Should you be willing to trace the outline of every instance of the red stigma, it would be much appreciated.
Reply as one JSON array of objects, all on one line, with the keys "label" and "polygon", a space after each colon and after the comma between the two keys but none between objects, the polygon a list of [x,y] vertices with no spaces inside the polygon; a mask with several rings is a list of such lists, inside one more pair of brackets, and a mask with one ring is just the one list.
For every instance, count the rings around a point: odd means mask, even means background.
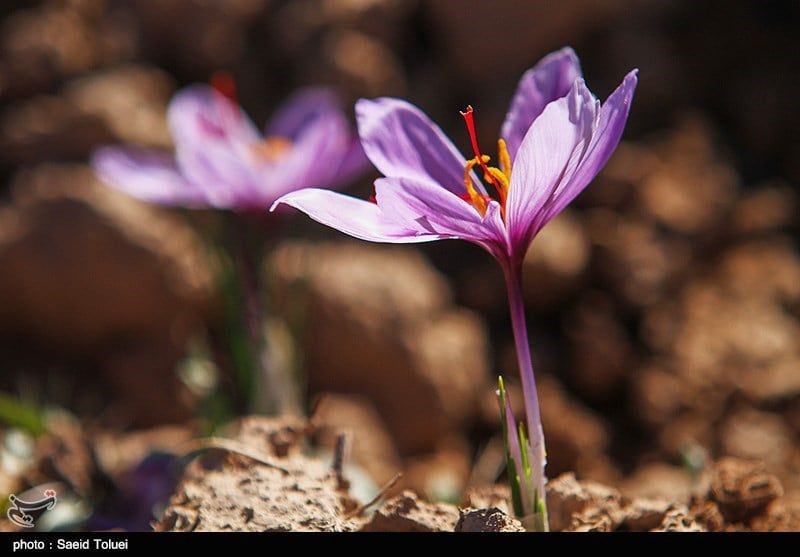
[{"label": "red stigma", "polygon": [[484,179],[492,183],[496,190],[502,195],[502,187],[498,184],[496,180],[489,171],[479,147],[475,128],[473,112],[474,112],[472,105],[468,105],[465,111],[460,111],[460,113],[464,119],[468,130],[473,151],[484,173]]},{"label": "red stigma", "polygon": [[235,81],[231,73],[224,71],[218,71],[213,74],[210,79],[210,85],[214,90],[226,98],[235,103],[237,102],[237,93]]}]

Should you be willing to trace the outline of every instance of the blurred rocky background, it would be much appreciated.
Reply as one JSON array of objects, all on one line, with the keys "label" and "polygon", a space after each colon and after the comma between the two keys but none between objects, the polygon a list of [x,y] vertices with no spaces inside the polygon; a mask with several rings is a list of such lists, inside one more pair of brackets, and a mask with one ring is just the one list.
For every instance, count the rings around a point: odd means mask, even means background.
[{"label": "blurred rocky background", "polygon": [[[147,206],[100,185],[87,166],[87,156],[99,145],[121,142],[170,149],[165,108],[175,90],[225,69],[236,78],[241,105],[260,123],[293,88],[313,84],[334,85],[350,107],[358,97],[403,96],[427,111],[464,150],[469,142],[457,110],[474,105],[481,142],[492,144],[520,74],[547,53],[570,44],[581,58],[588,86],[603,100],[630,69],[638,66],[640,82],[622,144],[597,181],[535,240],[525,264],[526,302],[552,477],[571,470],[578,478],[607,482],[631,494],[688,496],[693,475],[708,459],[728,456],[761,460],[789,491],[800,489],[800,276],[797,186],[800,180],[800,114],[794,100],[800,74],[800,4],[791,0],[605,0],[599,1],[475,0],[6,0],[0,8],[0,412],[4,437],[0,497],[55,477],[75,493],[112,510],[153,465],[143,457],[193,435],[203,411],[201,397],[187,375],[196,342],[220,326],[213,284],[214,263],[186,212]],[[298,215],[284,230],[285,237],[264,264],[284,341],[317,423],[317,444],[331,448],[339,431],[351,432],[352,458],[378,486],[402,470],[403,484],[432,499],[458,500],[465,489],[502,479],[502,449],[494,387],[497,374],[504,373],[514,389],[515,361],[502,278],[492,258],[470,243],[448,242],[401,248],[358,243]],[[368,196],[373,173],[351,187],[352,195]]]}]

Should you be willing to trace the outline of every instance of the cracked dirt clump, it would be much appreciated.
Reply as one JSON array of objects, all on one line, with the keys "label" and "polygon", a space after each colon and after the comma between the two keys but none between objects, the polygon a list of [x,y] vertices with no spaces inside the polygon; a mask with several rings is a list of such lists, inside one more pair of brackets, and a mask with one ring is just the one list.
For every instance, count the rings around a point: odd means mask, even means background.
[{"label": "cracked dirt clump", "polygon": [[455,506],[443,503],[433,504],[422,500],[413,492],[405,489],[401,494],[387,501],[376,510],[371,519],[360,531],[367,532],[453,532],[459,519],[459,513]]},{"label": "cracked dirt clump", "polygon": [[738,522],[749,521],[757,515],[762,514],[773,501],[783,495],[783,488],[775,476],[766,472],[762,466],[752,462],[729,458],[719,460],[712,472],[708,497],[715,502],[724,518],[729,522]]},{"label": "cracked dirt clump", "polygon": [[461,510],[459,518],[455,528],[455,532],[524,532],[525,530],[521,523],[516,519],[509,516],[500,509],[496,507],[484,509]]},{"label": "cracked dirt clump", "polygon": [[209,450],[190,463],[161,518],[152,525],[155,531],[355,531],[363,521],[348,515],[358,505],[347,493],[339,490],[335,472],[320,460],[303,455],[294,444],[289,452],[284,442],[275,443],[303,429],[302,425],[283,424],[275,420],[250,418],[241,424],[241,429],[234,438],[209,444]]}]

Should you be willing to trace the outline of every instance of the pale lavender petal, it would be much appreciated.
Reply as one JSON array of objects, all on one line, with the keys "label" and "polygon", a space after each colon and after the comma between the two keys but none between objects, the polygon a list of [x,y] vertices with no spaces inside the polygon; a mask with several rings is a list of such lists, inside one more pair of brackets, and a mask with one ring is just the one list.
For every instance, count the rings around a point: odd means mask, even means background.
[{"label": "pale lavender petal", "polygon": [[211,145],[204,149],[180,144],[176,147],[175,156],[179,170],[186,180],[195,184],[204,191],[210,205],[219,208],[240,208],[256,206],[258,201],[256,197],[260,184],[255,165],[248,164],[248,161],[234,155],[225,149],[218,149]]},{"label": "pale lavender petal", "polygon": [[213,144],[237,148],[242,145],[248,145],[260,141],[261,135],[245,113],[234,103],[211,87],[199,84],[186,87],[177,93],[169,103],[167,116],[169,127],[175,143],[201,146]]},{"label": "pale lavender petal", "polygon": [[504,253],[507,245],[505,229],[500,212],[500,204],[494,201],[490,201],[485,215],[481,215],[478,210],[468,202],[454,194],[429,182],[402,178],[392,177],[375,180],[376,201],[387,216],[408,228],[417,230],[421,233],[435,234],[443,238],[463,239],[477,243],[496,255]]},{"label": "pale lavender petal", "polygon": [[[285,137],[298,143],[297,150],[305,150],[305,144],[311,145],[324,140],[330,153],[330,159],[324,164],[313,164],[318,168],[319,176],[314,177],[303,187],[330,187],[337,186],[352,179],[370,166],[360,140],[341,110],[338,97],[333,89],[322,87],[310,87],[293,94],[287,102],[283,104],[269,124],[266,131],[267,136]],[[326,127],[327,140],[312,131],[321,127]],[[317,160],[316,155],[310,159]],[[304,153],[303,157],[309,156]]]},{"label": "pale lavender petal", "polygon": [[628,73],[622,83],[608,98],[601,108],[599,120],[590,143],[577,168],[572,174],[570,179],[561,185],[555,193],[552,200],[548,205],[542,221],[541,226],[559,214],[596,176],[610,158],[619,143],[626,124],[632,100],[637,83],[637,69]]},{"label": "pale lavender petal", "polygon": [[[386,176],[407,178],[415,180],[432,182],[451,192],[459,194],[465,192],[464,182],[465,158],[439,127],[435,124],[418,108],[400,99],[381,98],[373,100],[360,99],[356,104],[356,115],[359,133],[365,153],[378,170]],[[477,190],[486,193],[482,185],[474,180]]]},{"label": "pale lavender petal", "polygon": [[294,190],[310,187],[330,187],[335,181],[343,159],[352,143],[349,126],[344,118],[339,112],[323,115],[299,137],[285,158],[279,159],[273,163],[263,162],[260,169],[261,180],[269,189],[268,193],[271,197],[268,204],[282,195]]},{"label": "pale lavender petal", "polygon": [[567,47],[543,57],[535,66],[524,73],[520,81],[501,129],[501,136],[506,142],[513,162],[522,140],[532,123],[542,112],[547,104],[567,94],[575,80],[582,75],[579,61],[574,51]]},{"label": "pale lavender petal", "polygon": [[367,158],[357,134],[350,133],[350,137],[345,142],[344,151],[341,157],[340,164],[336,171],[335,179],[330,185],[334,187],[344,184],[353,180],[364,173],[370,166]]},{"label": "pale lavender petal", "polygon": [[294,141],[308,126],[313,126],[318,119],[328,116],[342,114],[336,95],[333,90],[325,88],[306,88],[298,91],[291,95],[288,100],[279,107],[267,126],[265,132],[266,136],[275,136],[284,137]]},{"label": "pale lavender petal", "polygon": [[589,145],[594,130],[598,123],[599,103],[585,86],[582,79],[577,79],[567,96],[549,104],[534,122],[523,140],[513,167],[506,209],[506,220],[512,245],[516,256],[523,256],[533,236],[541,227],[546,209],[556,191],[575,170]]},{"label": "pale lavender petal", "polygon": [[170,103],[168,111],[168,120],[175,144],[175,156],[180,172],[191,182],[203,187],[212,206],[222,208],[255,206],[259,201],[258,192],[260,181],[257,165],[258,161],[256,146],[263,139],[253,124],[237,105],[209,86],[193,85],[178,92]]},{"label": "pale lavender petal", "polygon": [[358,199],[325,189],[308,188],[289,193],[276,201],[272,206],[271,211],[281,204],[287,204],[300,210],[316,221],[357,238],[369,241],[387,243],[414,243],[431,241],[441,239],[442,235],[421,233],[403,226],[391,219],[387,219],[382,210],[374,203]]},{"label": "pale lavender petal", "polygon": [[198,207],[205,205],[206,201],[203,191],[183,178],[177,170],[174,160],[169,155],[135,148],[105,147],[99,149],[92,154],[91,165],[100,179],[108,185],[120,191],[144,201],[156,204],[175,206]]}]

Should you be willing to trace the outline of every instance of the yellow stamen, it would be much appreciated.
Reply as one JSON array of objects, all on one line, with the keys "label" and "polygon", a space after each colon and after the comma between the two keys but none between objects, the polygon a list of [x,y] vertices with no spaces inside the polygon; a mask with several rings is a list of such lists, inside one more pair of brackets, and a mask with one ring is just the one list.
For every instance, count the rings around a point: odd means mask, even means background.
[{"label": "yellow stamen", "polygon": [[509,179],[507,175],[501,170],[495,167],[487,167],[487,169],[493,178],[495,183],[499,183],[500,187],[498,190],[500,196],[501,204],[504,206],[507,195],[509,187]]},{"label": "yellow stamen", "polygon": [[293,145],[292,141],[284,137],[276,136],[265,137],[263,141],[256,143],[252,146],[253,153],[259,158],[269,162],[274,162],[286,156],[291,149]]},{"label": "yellow stamen", "polygon": [[501,138],[498,141],[498,157],[500,165],[500,168],[507,178],[507,180],[510,180],[511,172],[511,159],[508,151],[506,142]]},{"label": "yellow stamen", "polygon": [[498,157],[500,168],[486,165],[491,158],[482,154],[478,145],[475,129],[473,110],[469,105],[466,110],[461,112],[466,124],[475,157],[466,161],[465,174],[465,185],[469,199],[480,212],[485,215],[489,198],[487,195],[480,195],[475,189],[470,177],[471,170],[479,165],[483,171],[483,178],[486,183],[494,186],[499,196],[501,214],[505,219],[505,205],[510,185],[511,171],[511,160],[506,143],[502,138],[498,140]]},{"label": "yellow stamen", "polygon": [[470,174],[471,170],[476,166],[488,162],[489,157],[485,155],[481,158],[485,160],[479,160],[477,156],[472,159],[466,161],[464,181],[469,198],[471,202],[478,210],[483,217],[485,215],[487,208],[486,200],[476,190],[473,184]]}]

